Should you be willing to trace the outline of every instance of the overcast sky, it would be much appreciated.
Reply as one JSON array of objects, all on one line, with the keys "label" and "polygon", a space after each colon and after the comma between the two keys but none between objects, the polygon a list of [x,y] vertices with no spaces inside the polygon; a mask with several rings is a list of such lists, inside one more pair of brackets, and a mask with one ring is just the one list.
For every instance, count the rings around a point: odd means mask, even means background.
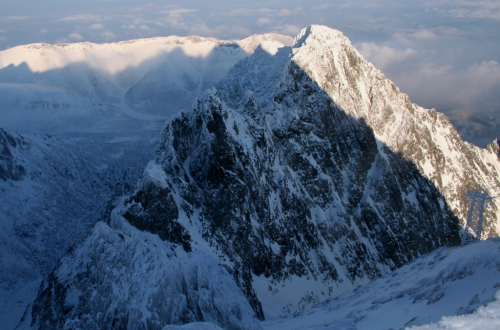
[{"label": "overcast sky", "polygon": [[0,0],[0,51],[18,45],[38,42],[55,43],[89,41],[99,43],[158,36],[178,35],[182,36],[191,35],[209,36],[221,39],[240,39],[256,33],[276,32],[294,36],[301,28],[313,24],[322,24],[342,31],[365,57],[372,62],[410,96],[412,101],[428,108],[435,108],[450,116],[464,137],[482,146],[500,134],[500,0],[463,1],[457,0],[416,1],[412,0],[336,1],[305,1],[287,0],[263,1],[257,0],[240,2],[224,0],[209,1],[187,0],[180,2],[171,1],[91,0],[82,1],[72,0]]}]

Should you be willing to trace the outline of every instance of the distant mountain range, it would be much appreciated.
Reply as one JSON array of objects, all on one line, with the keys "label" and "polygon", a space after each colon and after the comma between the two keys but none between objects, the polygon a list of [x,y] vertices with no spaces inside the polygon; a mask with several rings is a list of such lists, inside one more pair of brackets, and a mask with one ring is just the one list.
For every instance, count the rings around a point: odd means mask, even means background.
[{"label": "distant mountain range", "polygon": [[108,217],[115,197],[133,192],[146,164],[153,155],[166,119],[178,112],[177,103],[165,101],[160,109],[140,105],[151,99],[151,93],[142,99],[136,97],[137,105],[127,101],[129,90],[140,87],[156,72],[161,72],[165,82],[174,79],[169,70],[174,67],[178,75],[188,77],[196,86],[188,86],[174,98],[188,107],[204,91],[197,87],[224,76],[233,64],[252,53],[261,42],[275,48],[294,41],[284,35],[257,35],[238,41],[222,41],[197,37],[174,37],[136,40],[122,43],[100,45],[88,43],[51,45],[41,44],[22,46],[0,52],[0,156],[0,229],[0,324],[7,329],[13,329],[29,304],[34,300],[43,277],[49,273],[71,246],[81,243],[98,221]]}]

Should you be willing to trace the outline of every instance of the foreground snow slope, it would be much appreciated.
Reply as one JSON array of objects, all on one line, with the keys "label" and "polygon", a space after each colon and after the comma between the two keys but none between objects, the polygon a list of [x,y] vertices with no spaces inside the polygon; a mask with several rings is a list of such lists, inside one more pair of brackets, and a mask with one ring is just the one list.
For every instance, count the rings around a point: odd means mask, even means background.
[{"label": "foreground snow slope", "polygon": [[438,330],[442,329],[455,330],[473,330],[477,329],[486,330],[496,330],[500,328],[500,290],[495,295],[496,301],[489,303],[488,305],[479,307],[474,313],[465,315],[449,316],[445,316],[438,322],[420,326],[414,326],[409,330]]},{"label": "foreground snow slope", "polygon": [[[433,326],[412,327],[411,329],[496,329],[500,321],[498,314],[500,308],[500,239],[496,238],[468,245],[464,247],[442,248],[420,258],[385,276],[355,290],[331,299],[294,317],[267,321],[263,323],[264,329],[276,330],[285,329],[289,330],[324,329],[335,328],[339,321],[352,322],[351,329],[398,329],[440,321],[442,316],[449,317]],[[477,314],[469,315],[479,307],[492,302],[488,307],[480,309]],[[468,315],[464,317],[450,317],[455,315]]]}]

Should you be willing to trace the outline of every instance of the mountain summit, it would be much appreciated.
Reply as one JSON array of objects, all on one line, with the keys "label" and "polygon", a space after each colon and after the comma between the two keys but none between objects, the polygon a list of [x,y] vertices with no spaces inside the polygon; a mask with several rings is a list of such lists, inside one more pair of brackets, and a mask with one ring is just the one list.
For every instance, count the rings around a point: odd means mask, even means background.
[{"label": "mountain summit", "polygon": [[[155,159],[148,164],[138,190],[124,199],[112,213],[109,223],[99,223],[85,243],[67,255],[41,288],[38,297],[23,324],[38,329],[49,327],[115,328],[126,327],[160,329],[167,324],[208,321],[229,329],[258,329],[260,324],[250,322],[253,315],[261,319],[297,313],[314,304],[367,283],[439,247],[460,244],[460,224],[467,208],[461,203],[466,190],[476,186],[500,184],[498,153],[477,148],[464,142],[444,115],[419,107],[359,54],[341,32],[321,26],[311,26],[301,31],[293,46],[271,50],[258,46],[253,55],[238,62],[215,88],[209,89],[190,111],[184,111],[172,119],[164,129]],[[498,235],[498,209],[494,206],[487,215],[486,233],[490,236]],[[227,288],[233,293],[224,301]]]}]

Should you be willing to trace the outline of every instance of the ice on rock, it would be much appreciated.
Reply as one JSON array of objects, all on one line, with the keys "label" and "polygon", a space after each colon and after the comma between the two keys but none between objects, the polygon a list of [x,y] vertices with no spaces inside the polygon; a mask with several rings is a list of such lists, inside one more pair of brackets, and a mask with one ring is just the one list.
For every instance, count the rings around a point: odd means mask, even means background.
[{"label": "ice on rock", "polygon": [[113,212],[111,226],[101,222],[97,224],[89,238],[83,244],[61,260],[60,265],[42,285],[40,293],[32,308],[33,318],[30,328],[37,329],[51,328],[72,329],[78,328],[97,329],[120,327],[132,329],[162,329],[167,325],[178,325],[194,322],[210,322],[199,326],[203,329],[261,329],[248,302],[227,271],[212,257],[200,252],[187,253],[170,243],[161,240],[155,235],[140,231],[126,222],[117,212]]}]

